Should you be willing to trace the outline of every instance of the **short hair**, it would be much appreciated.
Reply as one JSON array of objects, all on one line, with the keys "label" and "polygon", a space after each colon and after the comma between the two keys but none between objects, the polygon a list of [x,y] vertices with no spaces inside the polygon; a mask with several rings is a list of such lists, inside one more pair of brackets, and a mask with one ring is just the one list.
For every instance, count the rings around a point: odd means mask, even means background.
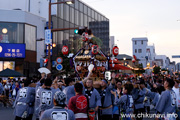
[{"label": "short hair", "polygon": [[46,86],[51,86],[52,84],[52,80],[50,78],[46,78],[48,79],[45,79],[44,84]]},{"label": "short hair", "polygon": [[69,78],[65,78],[65,83],[68,87],[70,85],[68,84],[74,81],[75,83],[75,79],[73,78],[67,77]]},{"label": "short hair", "polygon": [[76,83],[74,86],[76,92],[81,93],[82,93],[83,87],[84,86],[80,83]]},{"label": "short hair", "polygon": [[93,79],[91,78],[86,79],[92,81],[93,84]]},{"label": "short hair", "polygon": [[23,81],[24,83],[25,88],[26,87],[30,85],[32,82],[31,83],[32,79],[33,78],[29,78]]},{"label": "short hair", "polygon": [[128,82],[129,83],[125,83],[123,86],[127,91],[128,94],[131,94],[131,92],[133,89],[133,85],[132,84]]},{"label": "short hair", "polygon": [[119,81],[122,85],[122,81],[120,80],[116,80],[116,85]]},{"label": "short hair", "polygon": [[169,85],[168,86],[168,87],[173,88],[174,84],[175,84],[174,80],[168,78],[164,81],[167,81]]}]

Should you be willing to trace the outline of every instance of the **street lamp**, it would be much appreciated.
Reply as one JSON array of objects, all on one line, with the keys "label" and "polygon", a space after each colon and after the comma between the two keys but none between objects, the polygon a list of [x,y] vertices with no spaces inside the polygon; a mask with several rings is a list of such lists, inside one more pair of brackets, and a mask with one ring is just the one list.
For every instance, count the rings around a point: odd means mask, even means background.
[{"label": "street lamp", "polygon": [[126,58],[126,57],[124,57],[123,59],[125,62]]},{"label": "street lamp", "polygon": [[51,45],[54,47],[56,47],[56,44],[54,43]]},{"label": "street lamp", "polygon": [[[74,2],[74,0],[66,0],[62,2],[51,3],[51,0],[49,2],[49,17],[48,28],[51,30],[51,5],[58,4],[63,4],[64,3],[69,4],[73,4]],[[48,65],[47,67],[50,71],[51,69],[51,62],[50,49],[51,45],[49,43],[48,46]],[[52,32],[53,31],[51,31],[51,32]]]},{"label": "street lamp", "polygon": [[2,31],[2,33],[6,34],[8,32],[7,28],[3,28]]},{"label": "street lamp", "polygon": [[66,4],[73,4],[74,2],[74,0],[65,0]]}]

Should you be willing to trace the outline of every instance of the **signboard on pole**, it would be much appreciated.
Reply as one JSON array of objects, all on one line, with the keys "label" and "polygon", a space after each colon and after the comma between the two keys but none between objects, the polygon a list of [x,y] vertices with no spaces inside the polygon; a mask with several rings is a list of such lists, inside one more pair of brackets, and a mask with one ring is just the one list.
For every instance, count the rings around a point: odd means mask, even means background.
[{"label": "signboard on pole", "polygon": [[57,63],[60,64],[63,62],[63,59],[60,57],[59,56],[56,60]]},{"label": "signboard on pole", "polygon": [[46,29],[45,32],[45,44],[52,44],[51,33],[51,29]]},{"label": "signboard on pole", "polygon": [[63,69],[63,68],[62,64],[57,64],[56,69],[59,71]]},{"label": "signboard on pole", "polygon": [[[50,46],[50,54],[52,57],[52,43]],[[48,45],[46,45],[46,56],[48,56]]]}]

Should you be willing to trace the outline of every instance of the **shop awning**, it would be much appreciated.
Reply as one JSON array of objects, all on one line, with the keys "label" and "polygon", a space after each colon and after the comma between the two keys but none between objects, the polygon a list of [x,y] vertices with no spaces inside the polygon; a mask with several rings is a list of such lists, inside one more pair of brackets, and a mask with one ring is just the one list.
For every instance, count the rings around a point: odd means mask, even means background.
[{"label": "shop awning", "polygon": [[7,69],[4,70],[0,72],[0,77],[22,77],[23,75],[22,74],[18,72],[7,68]]}]

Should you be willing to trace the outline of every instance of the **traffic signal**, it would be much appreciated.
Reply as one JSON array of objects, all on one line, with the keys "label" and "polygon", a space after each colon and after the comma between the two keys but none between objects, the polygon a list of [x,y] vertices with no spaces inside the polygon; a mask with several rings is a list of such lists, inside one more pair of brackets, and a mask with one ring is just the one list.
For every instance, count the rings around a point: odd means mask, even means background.
[{"label": "traffic signal", "polygon": [[75,29],[74,32],[76,34],[78,34],[78,29]]},{"label": "traffic signal", "polygon": [[45,58],[44,61],[44,67],[47,67],[48,61],[49,60]]},{"label": "traffic signal", "polygon": [[76,34],[82,35],[84,32],[87,32],[89,36],[90,35],[92,34],[91,29],[89,29],[86,27],[79,27],[79,29],[75,29],[74,32]]}]

